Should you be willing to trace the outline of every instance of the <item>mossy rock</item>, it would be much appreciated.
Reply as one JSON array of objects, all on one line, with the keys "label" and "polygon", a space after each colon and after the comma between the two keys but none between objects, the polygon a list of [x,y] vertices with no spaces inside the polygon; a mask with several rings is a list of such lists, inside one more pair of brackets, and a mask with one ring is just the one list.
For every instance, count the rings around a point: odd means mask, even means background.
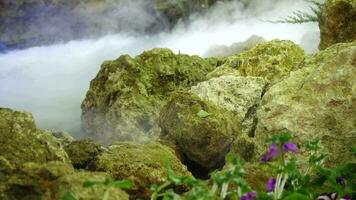
[{"label": "mossy rock", "polygon": [[174,92],[167,104],[162,108],[160,116],[160,126],[162,130],[161,137],[166,140],[173,142],[177,147],[179,152],[199,166],[209,171],[222,167],[226,155],[235,137],[241,133],[241,127],[238,118],[230,111],[216,106],[199,98],[197,95],[187,92]]},{"label": "mossy rock", "polygon": [[127,55],[122,56],[116,60],[104,62],[99,73],[91,83],[90,88],[82,105],[82,120],[84,129],[97,139],[107,143],[115,139],[124,140],[144,140],[147,138],[156,137],[160,133],[157,121],[158,115],[160,109],[166,101],[169,94],[178,89],[188,89],[193,85],[201,81],[206,80],[206,74],[215,68],[210,62],[197,56],[190,56],[182,54],[174,54],[170,49],[155,49],[145,52],[134,58]]},{"label": "mossy rock", "polygon": [[148,198],[151,196],[149,189],[152,184],[161,184],[166,180],[167,174],[167,170],[165,166],[166,162],[178,175],[190,176],[191,174],[175,155],[174,151],[172,149],[157,142],[140,143],[126,142],[117,142],[110,146],[109,151],[100,155],[96,165],[98,171],[104,171],[112,175],[116,179],[127,179],[132,180],[135,184],[137,190],[130,191],[131,197],[140,198]]},{"label": "mossy rock", "polygon": [[305,158],[306,154],[304,144],[308,141],[314,138],[319,138],[324,148],[324,153],[328,154],[326,164],[330,166],[334,166],[350,162],[356,162],[355,156],[352,153],[352,148],[356,143],[356,68],[356,42],[350,43],[342,43],[334,45],[319,53],[308,57],[301,65],[301,69],[292,72],[290,76],[279,83],[271,87],[262,98],[261,107],[257,110],[258,122],[256,133],[257,146],[262,148],[261,153],[266,150],[265,141],[270,135],[277,132],[286,131],[294,133],[295,140],[300,146],[302,150],[301,158]]},{"label": "mossy rock", "polygon": [[37,129],[32,115],[29,113],[14,111],[10,109],[0,108],[0,155],[7,159],[11,163],[16,166],[26,162],[33,162],[44,163],[50,161],[70,162],[70,161],[60,142],[58,141],[48,132]]},{"label": "mossy rock", "polygon": [[319,45],[319,49],[321,50],[325,49],[330,46],[337,43],[351,42],[356,40],[356,0],[327,0],[325,4],[323,5],[319,19],[320,37],[321,41]]},{"label": "mossy rock", "polygon": [[250,76],[246,77],[242,76],[225,75],[202,82],[192,87],[190,91],[200,97],[202,100],[207,101],[217,106],[230,111],[234,114],[242,125],[242,133],[247,135],[254,136],[254,132],[256,124],[256,113],[255,111],[259,104],[262,96],[266,87],[268,83],[264,78],[260,77],[254,77]]},{"label": "mossy rock", "polygon": [[103,185],[98,184],[90,188],[83,188],[83,183],[88,180],[93,181],[103,181],[110,177],[107,173],[97,172],[81,172],[75,171],[71,165],[60,162],[49,162],[44,164],[38,163],[26,163],[18,167],[5,170],[2,166],[2,160],[0,156],[0,180],[0,199],[9,200],[29,200],[36,199],[40,200],[57,199],[61,199],[66,193],[71,192],[78,199],[86,199],[91,200],[102,199],[107,188],[110,190],[110,199],[115,200],[123,200],[128,199],[128,195],[123,191],[117,188],[108,188]]},{"label": "mossy rock", "polygon": [[72,165],[77,169],[81,169],[94,170],[95,168],[95,164],[99,155],[104,151],[104,147],[100,145],[95,143],[93,140],[89,139],[82,139],[84,140],[80,140],[74,141],[69,144],[65,146],[65,150],[67,153],[69,157],[72,162]]},{"label": "mossy rock", "polygon": [[288,76],[291,71],[304,59],[304,52],[302,48],[290,41],[286,40],[272,40],[272,41],[263,43],[258,45],[250,50],[240,53],[240,54],[228,57],[226,63],[216,69],[212,72],[208,74],[209,78],[221,76],[226,74],[234,74],[244,76],[248,76],[263,77],[270,81],[272,85],[273,84],[279,81],[284,77]]},{"label": "mossy rock", "polygon": [[103,184],[95,184],[94,186],[87,188],[83,188],[83,183],[87,181],[98,182],[103,182],[110,178],[111,178],[107,173],[97,172],[87,172],[81,171],[83,172],[78,172],[63,176],[56,181],[55,193],[56,199],[59,199],[65,195],[70,191],[77,199],[90,200],[96,200],[104,198],[106,192],[110,193],[109,194],[108,200],[129,200],[129,195],[121,189],[111,186],[106,186]]}]

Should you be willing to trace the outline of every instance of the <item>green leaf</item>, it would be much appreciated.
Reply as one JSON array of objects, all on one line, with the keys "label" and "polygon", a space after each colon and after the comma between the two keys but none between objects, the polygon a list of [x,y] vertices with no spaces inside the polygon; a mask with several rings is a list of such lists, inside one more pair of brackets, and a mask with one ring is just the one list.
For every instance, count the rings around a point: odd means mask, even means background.
[{"label": "green leaf", "polygon": [[83,186],[84,188],[88,188],[92,187],[96,184],[98,183],[96,182],[95,182],[87,180],[88,181],[83,182]]},{"label": "green leaf", "polygon": [[197,114],[198,116],[202,118],[206,118],[210,116],[211,114],[203,110],[200,110]]},{"label": "green leaf", "polygon": [[77,199],[73,193],[72,192],[68,192],[64,194],[61,198],[61,200],[77,200]]},{"label": "green leaf", "polygon": [[114,187],[122,189],[132,189],[134,187],[134,183],[132,181],[128,180],[122,180],[118,181],[114,181],[113,184]]},{"label": "green leaf", "polygon": [[296,193],[292,193],[294,194],[291,194],[284,198],[283,200],[311,200],[310,198],[302,194]]}]

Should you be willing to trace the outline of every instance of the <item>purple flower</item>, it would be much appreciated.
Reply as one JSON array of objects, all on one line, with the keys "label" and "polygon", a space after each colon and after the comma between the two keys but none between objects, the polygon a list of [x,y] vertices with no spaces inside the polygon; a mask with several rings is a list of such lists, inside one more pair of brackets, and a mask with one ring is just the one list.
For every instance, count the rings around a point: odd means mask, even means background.
[{"label": "purple flower", "polygon": [[345,196],[340,199],[341,200],[351,200],[351,197],[348,195]]},{"label": "purple flower", "polygon": [[242,196],[241,196],[240,200],[252,200],[257,197],[257,193],[254,191],[250,192],[248,192],[248,193]]},{"label": "purple flower", "polygon": [[270,178],[267,183],[267,191],[269,192],[273,192],[275,188],[276,180],[275,178]]},{"label": "purple flower", "polygon": [[287,142],[283,144],[283,152],[287,152],[289,151],[294,153],[298,153],[299,151],[299,150],[296,144],[295,144],[291,142]]},{"label": "purple flower", "polygon": [[278,156],[279,154],[278,145],[273,143],[274,144],[270,145],[268,152],[262,156],[261,160],[262,162],[266,162],[272,159],[273,158],[279,157]]}]

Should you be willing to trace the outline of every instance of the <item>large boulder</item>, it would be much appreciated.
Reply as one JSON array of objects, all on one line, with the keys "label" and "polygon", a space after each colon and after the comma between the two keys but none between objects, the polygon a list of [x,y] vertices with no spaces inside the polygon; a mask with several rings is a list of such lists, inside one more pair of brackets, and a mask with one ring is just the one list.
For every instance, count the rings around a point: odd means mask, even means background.
[{"label": "large boulder", "polygon": [[170,92],[179,89],[184,89],[188,90],[191,86],[206,79],[206,74],[215,68],[210,62],[197,56],[190,56],[182,54],[177,55],[168,49],[155,49],[145,52],[134,58],[127,55],[122,56],[116,60],[104,62],[99,73],[91,83],[90,88],[82,105],[82,122],[85,130],[99,140],[107,143],[113,139],[128,140],[143,140],[148,137],[157,135],[160,132],[157,123],[158,114],[161,107],[165,103]]},{"label": "large boulder", "polygon": [[229,110],[216,106],[209,102],[203,100],[193,93],[185,92],[175,92],[171,97],[167,104],[162,108],[160,116],[160,125],[162,130],[161,137],[166,140],[173,142],[177,147],[178,151],[190,162],[203,170],[210,171],[221,167],[224,163],[225,156],[230,149],[230,147],[235,137],[241,133],[241,126],[237,117]]},{"label": "large boulder", "polygon": [[301,65],[301,69],[291,73],[289,77],[280,82],[269,89],[262,99],[261,106],[257,111],[258,119],[258,123],[256,133],[256,137],[260,144],[259,146],[263,147],[264,141],[271,133],[282,131],[289,131],[295,134],[295,140],[300,145],[316,137],[320,138],[328,157],[327,164],[336,165],[347,162],[356,162],[355,158],[352,154],[351,149],[356,143],[356,46],[356,42],[351,43],[343,43],[334,45],[323,51],[307,58]]},{"label": "large boulder", "polygon": [[236,115],[237,119],[242,125],[242,133],[252,136],[257,122],[256,117],[256,109],[259,104],[265,88],[268,83],[264,78],[260,77],[254,77],[248,76],[248,77],[228,75],[210,79],[210,80],[199,83],[195,86],[192,87],[190,91],[200,97],[202,100],[207,101],[217,106],[230,111]]},{"label": "large boulder", "polygon": [[60,142],[55,139],[50,132],[37,129],[33,117],[30,113],[14,111],[6,108],[0,108],[0,156],[5,158],[14,165],[19,165],[26,162],[33,162],[44,163],[50,161],[70,162],[70,161]]},{"label": "large boulder", "polygon": [[125,192],[117,188],[111,188],[102,184],[97,184],[90,188],[83,188],[83,183],[88,180],[93,181],[102,181],[102,182],[111,177],[107,174],[102,172],[78,172],[73,169],[72,166],[61,162],[49,162],[44,164],[38,163],[26,163],[16,168],[7,165],[2,157],[0,157],[0,199],[7,200],[27,200],[36,199],[41,200],[56,199],[60,199],[70,192],[78,199],[87,199],[89,200],[102,199],[106,191],[109,190],[110,194],[109,199],[114,200],[128,200],[129,198]]},{"label": "large boulder", "polygon": [[272,85],[273,84],[279,81],[283,78],[289,75],[290,72],[297,67],[297,66],[304,58],[304,52],[302,48],[290,41],[286,40],[273,40],[271,41],[260,44],[248,51],[246,51],[240,54],[228,57],[226,62],[221,66],[216,69],[212,72],[208,74],[208,78],[217,77],[224,75],[233,75],[250,76],[263,77],[270,81]]},{"label": "large boulder", "polygon": [[109,173],[116,179],[127,179],[132,180],[135,184],[136,190],[129,192],[133,197],[142,198],[146,198],[150,197],[150,193],[149,189],[152,184],[162,184],[166,180],[167,174],[166,162],[178,175],[190,176],[190,173],[177,157],[172,149],[157,142],[140,143],[126,142],[117,142],[110,146],[108,151],[99,156],[96,166],[97,171],[104,171]]},{"label": "large boulder", "polygon": [[354,41],[356,38],[356,0],[327,0],[323,6],[321,12],[319,20],[319,24],[321,41],[319,45],[319,49],[321,50],[325,49],[330,46],[337,43],[350,42]]}]

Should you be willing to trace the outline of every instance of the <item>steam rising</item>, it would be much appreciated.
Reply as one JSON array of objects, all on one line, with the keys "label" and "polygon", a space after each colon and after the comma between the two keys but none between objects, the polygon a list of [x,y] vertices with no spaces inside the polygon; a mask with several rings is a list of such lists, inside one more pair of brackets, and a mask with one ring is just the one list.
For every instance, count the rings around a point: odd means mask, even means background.
[{"label": "steam rising", "polygon": [[[261,1],[255,0],[256,4],[246,8],[240,3],[234,1],[228,4],[218,4],[212,12],[203,16],[192,16],[189,24],[183,23],[179,24],[170,32],[165,32],[154,35],[130,34],[123,32],[109,35],[96,39],[84,39],[61,44],[56,44],[49,46],[35,47],[19,51],[13,51],[0,55],[0,107],[8,107],[18,110],[24,110],[33,113],[40,128],[55,130],[66,130],[78,137],[84,136],[80,127],[80,105],[89,87],[90,80],[94,78],[99,69],[101,63],[105,60],[115,59],[123,54],[137,55],[143,51],[156,47],[167,47],[176,52],[191,54],[203,55],[210,46],[218,44],[227,45],[245,40],[252,35],[258,35],[263,37],[267,40],[276,39],[289,39],[297,43],[301,43],[308,52],[315,51],[318,44],[318,29],[317,24],[308,24],[298,25],[266,23],[262,20],[276,19],[291,14],[294,9],[307,10],[307,5],[301,1],[297,2],[292,0],[275,1],[271,0]],[[128,5],[124,11],[119,7],[113,12],[118,16],[126,16],[125,12],[136,13],[146,13],[143,18],[129,19],[124,23],[135,29],[152,22],[150,12],[145,10],[146,6]],[[107,26],[113,26],[109,22]]]}]

